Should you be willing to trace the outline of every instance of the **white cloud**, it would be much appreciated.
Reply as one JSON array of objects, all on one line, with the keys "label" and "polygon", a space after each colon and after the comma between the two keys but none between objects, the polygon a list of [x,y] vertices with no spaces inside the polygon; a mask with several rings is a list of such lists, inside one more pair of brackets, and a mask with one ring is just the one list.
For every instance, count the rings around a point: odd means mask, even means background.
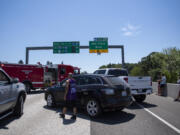
[{"label": "white cloud", "polygon": [[127,30],[128,29],[124,27],[123,26],[122,31],[126,32]]},{"label": "white cloud", "polygon": [[128,36],[132,36],[134,34],[132,32],[128,31],[123,33],[125,34],[123,35]]},{"label": "white cloud", "polygon": [[129,23],[126,25],[126,26],[121,29],[123,33],[124,36],[134,36],[139,34],[140,32],[141,34],[140,28],[142,27],[138,26],[135,26]]}]

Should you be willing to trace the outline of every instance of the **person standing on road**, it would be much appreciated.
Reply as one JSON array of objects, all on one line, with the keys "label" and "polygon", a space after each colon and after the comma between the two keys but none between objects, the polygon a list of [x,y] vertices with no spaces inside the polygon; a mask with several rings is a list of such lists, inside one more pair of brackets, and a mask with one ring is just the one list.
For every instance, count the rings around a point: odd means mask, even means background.
[{"label": "person standing on road", "polygon": [[158,75],[158,81],[157,79],[158,85],[158,91],[157,95],[159,95],[160,97],[161,93],[160,84],[161,80],[160,82],[161,78],[161,77],[162,76]]},{"label": "person standing on road", "polygon": [[66,110],[67,112],[67,107],[71,106],[72,108],[73,106],[73,114],[71,118],[71,119],[76,120],[77,109],[76,102],[76,97],[77,99],[76,92],[76,83],[74,79],[72,77],[72,73],[69,73],[68,76],[68,80],[66,82],[65,92],[64,96],[65,106],[63,108],[63,112],[60,114],[61,118],[65,118]]},{"label": "person standing on road", "polygon": [[166,77],[164,73],[163,73],[161,77],[160,84],[160,95],[162,96],[164,92],[166,85]]},{"label": "person standing on road", "polygon": [[[179,92],[177,98],[173,101],[177,101],[180,100],[180,89],[179,87]],[[177,81],[177,85],[178,83],[180,87],[180,75]]]}]

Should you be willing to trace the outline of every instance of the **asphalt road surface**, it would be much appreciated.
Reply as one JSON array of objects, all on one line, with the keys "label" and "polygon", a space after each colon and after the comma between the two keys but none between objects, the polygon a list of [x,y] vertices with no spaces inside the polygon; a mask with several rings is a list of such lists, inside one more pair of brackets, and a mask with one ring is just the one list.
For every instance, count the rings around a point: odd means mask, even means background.
[{"label": "asphalt road surface", "polygon": [[71,135],[69,134],[78,135],[139,135],[180,135],[180,102],[174,102],[172,98],[161,97],[154,95],[148,96],[145,102],[141,104],[133,103],[129,108],[122,110],[124,111],[107,112],[100,116],[99,118],[90,120],[89,118],[83,110],[79,110],[78,117],[76,121],[69,120],[73,111],[69,110],[65,120],[63,120],[58,116],[61,111],[61,107],[50,109],[46,107],[46,103],[44,99],[44,95],[42,91],[38,91],[32,93],[28,95],[25,103],[24,114],[21,118],[18,119],[12,116],[6,118],[0,121],[0,135]]}]

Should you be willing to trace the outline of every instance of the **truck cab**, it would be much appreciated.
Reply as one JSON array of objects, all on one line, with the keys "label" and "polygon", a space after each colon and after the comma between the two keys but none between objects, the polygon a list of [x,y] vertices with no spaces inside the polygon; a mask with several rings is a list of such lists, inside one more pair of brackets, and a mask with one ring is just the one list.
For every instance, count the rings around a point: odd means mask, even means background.
[{"label": "truck cab", "polygon": [[78,74],[80,74],[80,69],[78,67],[74,67],[70,65],[58,64],[54,64],[52,65],[46,65],[45,70],[44,82],[50,82],[48,81],[52,82],[53,85],[58,83],[59,82],[60,82],[66,78],[67,78],[69,73]]}]

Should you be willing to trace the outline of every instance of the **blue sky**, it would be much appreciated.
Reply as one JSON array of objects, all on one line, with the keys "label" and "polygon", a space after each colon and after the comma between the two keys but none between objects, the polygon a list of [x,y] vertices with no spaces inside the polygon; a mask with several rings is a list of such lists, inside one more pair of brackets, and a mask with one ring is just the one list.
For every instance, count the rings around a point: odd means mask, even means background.
[{"label": "blue sky", "polygon": [[[15,63],[21,59],[25,62],[25,48],[29,46],[52,46],[54,41],[80,41],[80,45],[88,45],[90,40],[93,40],[94,37],[108,37],[109,43],[111,45],[124,45],[125,51],[125,62],[134,63],[140,61],[142,57],[146,56],[150,53],[156,51],[160,52],[165,48],[172,47],[176,47],[180,48],[180,0],[0,0],[0,61],[5,61]],[[94,54],[89,54],[89,50],[80,50],[80,54],[53,54],[51,50],[47,51],[34,51],[30,52],[29,64],[34,64],[39,61],[45,65],[47,60],[58,63],[64,62],[64,64],[69,64],[80,67],[84,71],[92,72],[100,66],[109,63],[121,63],[121,50],[114,50],[110,49],[109,53],[100,55]]]}]

